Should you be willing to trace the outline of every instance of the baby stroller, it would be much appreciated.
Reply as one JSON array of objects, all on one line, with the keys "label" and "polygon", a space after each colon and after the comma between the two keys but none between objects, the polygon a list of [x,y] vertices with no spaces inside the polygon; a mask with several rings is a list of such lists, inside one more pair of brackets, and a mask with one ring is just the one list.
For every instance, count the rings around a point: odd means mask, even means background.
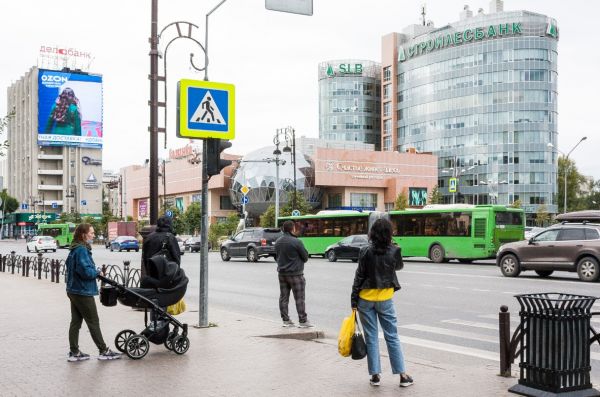
[{"label": "baby stroller", "polygon": [[[132,288],[128,287],[101,275],[97,276],[103,283],[100,292],[101,303],[105,306],[115,306],[117,301],[126,306],[144,309],[145,328],[140,333],[127,329],[120,331],[115,338],[115,347],[132,359],[141,359],[149,352],[149,342],[160,344],[180,355],[186,353],[189,348],[190,342],[187,336],[188,324],[183,324],[167,312],[166,307],[175,304],[184,297],[187,288],[188,280],[183,270],[174,262],[168,261],[164,255],[156,255],[150,259],[150,268],[149,275],[143,277],[140,283],[141,288]],[[150,320],[148,315],[150,311]]]}]

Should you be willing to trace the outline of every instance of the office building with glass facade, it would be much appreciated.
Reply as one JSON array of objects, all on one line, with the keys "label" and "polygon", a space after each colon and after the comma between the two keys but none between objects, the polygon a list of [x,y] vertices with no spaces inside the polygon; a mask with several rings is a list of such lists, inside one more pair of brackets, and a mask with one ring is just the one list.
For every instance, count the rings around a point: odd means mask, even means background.
[{"label": "office building with glass facade", "polygon": [[531,223],[541,205],[550,213],[556,213],[557,145],[557,53],[558,32],[556,21],[544,15],[526,11],[502,11],[502,1],[493,0],[491,14],[484,14],[482,9],[475,17],[466,6],[459,21],[435,29],[432,24],[408,26],[402,33],[394,33],[384,36],[382,42],[382,150],[404,152],[411,148],[421,152],[432,152],[438,156],[438,185],[446,203],[457,202],[475,204],[495,203],[509,205],[519,199]]},{"label": "office building with glass facade", "polygon": [[379,149],[381,140],[380,104],[381,74],[381,65],[376,62],[365,60],[345,59],[343,60],[334,60],[320,63],[318,67],[319,89],[319,138],[327,140],[361,142],[375,145],[376,149]]}]

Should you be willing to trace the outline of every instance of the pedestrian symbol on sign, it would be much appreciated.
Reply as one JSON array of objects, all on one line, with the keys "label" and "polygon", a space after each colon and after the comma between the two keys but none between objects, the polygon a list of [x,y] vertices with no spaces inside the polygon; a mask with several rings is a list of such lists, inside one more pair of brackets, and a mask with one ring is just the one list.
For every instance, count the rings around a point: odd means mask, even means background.
[{"label": "pedestrian symbol on sign", "polygon": [[454,193],[457,192],[457,178],[450,178],[449,183],[449,191],[450,193]]},{"label": "pedestrian symbol on sign", "polygon": [[202,123],[211,124],[225,124],[224,119],[216,103],[214,102],[210,91],[207,90],[200,104],[192,116],[190,122]]}]

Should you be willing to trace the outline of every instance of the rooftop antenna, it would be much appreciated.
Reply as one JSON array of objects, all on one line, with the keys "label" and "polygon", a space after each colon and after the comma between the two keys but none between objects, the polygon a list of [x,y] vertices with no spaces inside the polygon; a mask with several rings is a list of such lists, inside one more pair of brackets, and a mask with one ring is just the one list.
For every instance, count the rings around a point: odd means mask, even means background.
[{"label": "rooftop antenna", "polygon": [[422,25],[425,26],[426,26],[426,5],[424,2],[421,7]]}]

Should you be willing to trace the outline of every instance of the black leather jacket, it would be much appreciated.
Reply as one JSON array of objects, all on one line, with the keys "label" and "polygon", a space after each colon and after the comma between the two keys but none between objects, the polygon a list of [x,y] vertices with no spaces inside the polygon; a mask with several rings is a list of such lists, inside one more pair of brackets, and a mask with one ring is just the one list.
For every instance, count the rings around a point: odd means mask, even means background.
[{"label": "black leather jacket", "polygon": [[385,254],[379,255],[374,252],[373,248],[370,244],[369,246],[362,248],[359,254],[358,266],[355,275],[354,282],[352,287],[351,304],[353,308],[357,307],[360,289],[379,289],[392,288],[396,291],[401,289],[395,272],[403,268],[403,263],[400,248],[394,245],[389,246]]}]

